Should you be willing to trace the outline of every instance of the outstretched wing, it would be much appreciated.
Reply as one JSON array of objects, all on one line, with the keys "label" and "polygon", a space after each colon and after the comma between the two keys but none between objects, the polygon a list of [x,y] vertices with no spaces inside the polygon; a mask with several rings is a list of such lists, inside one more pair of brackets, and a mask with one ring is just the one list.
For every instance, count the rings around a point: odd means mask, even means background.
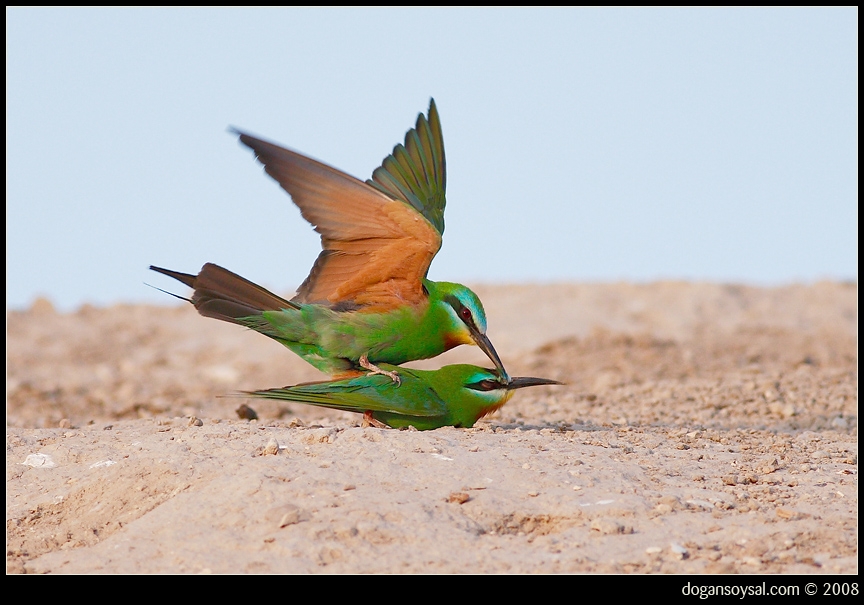
[{"label": "outstretched wing", "polygon": [[[297,303],[316,303],[347,308],[381,311],[409,304],[417,304],[426,299],[422,284],[432,260],[441,246],[441,232],[435,224],[436,212],[441,215],[440,225],[443,230],[443,144],[438,146],[441,150],[440,161],[429,161],[429,170],[440,169],[442,177],[428,176],[426,190],[441,192],[441,203],[433,202],[434,196],[421,203],[422,190],[413,191],[414,199],[404,199],[381,187],[375,187],[308,157],[244,133],[239,133],[241,142],[252,149],[266,170],[291,196],[303,215],[321,235],[323,249],[294,299]],[[439,210],[426,215],[418,206]],[[429,133],[437,131],[429,126]],[[437,129],[440,140],[440,125]]]}]

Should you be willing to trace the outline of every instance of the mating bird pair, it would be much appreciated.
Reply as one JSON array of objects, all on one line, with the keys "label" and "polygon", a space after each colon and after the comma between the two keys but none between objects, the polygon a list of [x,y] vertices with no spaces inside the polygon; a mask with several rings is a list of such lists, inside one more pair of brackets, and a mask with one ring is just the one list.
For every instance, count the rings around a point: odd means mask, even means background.
[{"label": "mating bird pair", "polygon": [[[251,148],[267,173],[280,184],[321,237],[322,249],[310,273],[290,302],[219,266],[208,262],[197,276],[152,266],[152,270],[171,276],[195,290],[190,301],[201,315],[242,325],[277,340],[318,369],[333,376],[333,380],[251,392],[250,396],[286,400],[363,413],[365,418],[397,428],[411,425],[420,430],[449,426],[470,427],[481,417],[505,405],[516,388],[559,383],[545,378],[510,378],[486,333],[486,315],[477,294],[461,284],[429,281],[426,277],[431,261],[441,246],[444,223],[446,168],[442,132],[437,109],[432,99],[427,116],[419,114],[416,124],[366,183],[301,154],[237,131],[241,143]],[[432,372],[396,367],[405,362],[434,357],[460,344],[478,345],[494,364],[495,370],[469,365],[451,365]]]}]

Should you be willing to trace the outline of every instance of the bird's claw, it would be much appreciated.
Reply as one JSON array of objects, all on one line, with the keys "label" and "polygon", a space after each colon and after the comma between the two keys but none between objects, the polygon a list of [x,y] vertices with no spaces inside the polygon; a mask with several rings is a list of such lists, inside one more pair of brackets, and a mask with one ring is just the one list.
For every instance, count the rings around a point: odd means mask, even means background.
[{"label": "bird's claw", "polygon": [[401,385],[401,380],[398,373],[384,370],[371,363],[366,355],[362,355],[359,360],[359,365],[363,368],[370,371],[368,375],[376,375],[376,374],[388,376],[392,381],[396,383],[397,387]]},{"label": "bird's claw", "polygon": [[367,428],[372,427],[385,429],[391,427],[373,418],[373,412],[368,410],[364,412],[363,418],[361,424],[361,428]]}]

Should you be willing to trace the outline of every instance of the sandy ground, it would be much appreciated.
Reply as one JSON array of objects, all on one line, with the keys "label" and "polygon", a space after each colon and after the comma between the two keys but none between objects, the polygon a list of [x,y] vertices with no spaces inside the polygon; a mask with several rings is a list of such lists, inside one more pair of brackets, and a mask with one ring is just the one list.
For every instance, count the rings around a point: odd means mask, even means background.
[{"label": "sandy ground", "polygon": [[[858,573],[858,495],[857,284],[826,283],[778,288],[682,283],[476,287],[489,316],[489,334],[512,375],[539,375],[568,382],[567,386],[523,389],[500,411],[469,429],[448,428],[425,432],[361,428],[358,415],[293,404],[224,397],[237,390],[275,387],[322,377],[286,349],[258,334],[198,316],[191,307],[115,306],[58,315],[46,300],[25,311],[7,311],[7,444],[6,517],[8,573],[294,573],[415,572]],[[487,365],[477,348],[461,347],[419,367],[466,361]],[[256,409],[259,420],[240,420],[234,410],[244,402]]]}]

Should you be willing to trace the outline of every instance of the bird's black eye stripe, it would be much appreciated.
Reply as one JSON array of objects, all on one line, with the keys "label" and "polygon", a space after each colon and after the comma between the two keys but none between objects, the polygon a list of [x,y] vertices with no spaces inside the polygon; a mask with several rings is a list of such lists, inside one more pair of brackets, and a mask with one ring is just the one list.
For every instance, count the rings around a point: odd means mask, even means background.
[{"label": "bird's black eye stripe", "polygon": [[498,389],[504,388],[500,381],[494,380],[485,379],[477,382],[464,385],[468,388],[479,391],[490,391]]},{"label": "bird's black eye stripe", "polygon": [[473,315],[470,310],[461,303],[455,296],[449,295],[444,299],[455,311],[458,317],[471,328],[476,328],[476,324],[474,322]]}]

